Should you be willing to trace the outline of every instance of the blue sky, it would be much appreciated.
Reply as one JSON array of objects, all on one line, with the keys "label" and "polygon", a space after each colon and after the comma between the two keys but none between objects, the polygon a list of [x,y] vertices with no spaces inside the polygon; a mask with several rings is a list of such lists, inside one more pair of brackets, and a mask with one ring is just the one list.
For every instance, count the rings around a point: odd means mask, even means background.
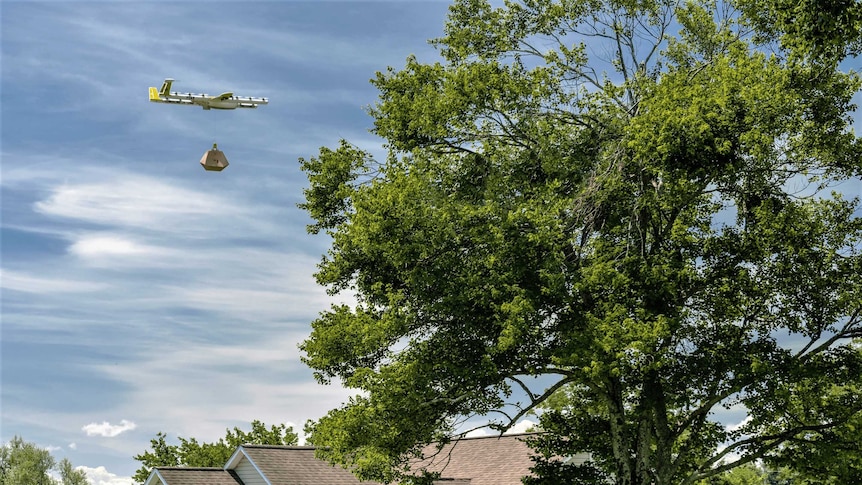
[{"label": "blue sky", "polygon": [[[292,424],[297,428],[343,402],[349,393],[337,386],[320,387],[300,360],[297,345],[310,333],[309,321],[335,301],[349,301],[350,296],[328,297],[311,276],[329,241],[305,233],[309,219],[297,206],[307,182],[296,161],[344,139],[379,154],[381,141],[367,132],[373,123],[365,110],[378,96],[368,79],[388,66],[401,67],[410,53],[427,62],[438,58],[426,40],[441,35],[448,2],[60,2],[0,2],[2,25],[2,122],[0,184],[2,199],[2,288],[0,443],[17,434],[85,467],[94,485],[126,485],[139,464],[131,457],[144,451],[158,431],[208,441],[218,439],[229,426],[247,427],[250,420]],[[160,85],[165,77],[176,78],[173,90],[216,94],[229,90],[241,95],[269,97],[271,103],[256,110],[220,111],[147,102],[147,87]],[[205,172],[197,161],[215,141],[231,161],[224,173]]]},{"label": "blue sky", "polygon": [[[247,429],[250,420],[293,424],[296,428],[341,403],[349,393],[336,386],[319,386],[299,359],[298,343],[310,333],[309,322],[333,301],[312,279],[315,266],[328,246],[325,237],[306,235],[307,215],[296,206],[307,183],[296,159],[315,155],[320,146],[336,146],[340,137],[379,153],[381,141],[367,132],[373,123],[365,110],[378,96],[369,79],[388,66],[401,67],[410,53],[430,62],[438,57],[426,40],[441,35],[448,2],[29,2],[3,1],[2,8],[2,288],[2,441],[18,434],[85,468],[96,485],[125,485],[139,464],[131,456],[144,451],[157,432],[214,441],[233,425]],[[147,87],[160,85],[165,77],[176,78],[173,90],[217,94],[224,91],[269,98],[271,103],[256,110],[218,111],[148,102]],[[215,141],[231,163],[224,172],[205,172],[197,161]]]}]

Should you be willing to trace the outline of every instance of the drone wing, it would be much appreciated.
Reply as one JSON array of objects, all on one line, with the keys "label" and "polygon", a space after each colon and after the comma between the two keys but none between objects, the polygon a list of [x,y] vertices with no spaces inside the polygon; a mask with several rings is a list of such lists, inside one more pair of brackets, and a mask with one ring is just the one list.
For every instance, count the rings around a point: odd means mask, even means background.
[{"label": "drone wing", "polygon": [[269,103],[267,98],[256,97],[234,96],[233,99],[237,101],[239,108],[255,108],[259,105],[264,105]]},{"label": "drone wing", "polygon": [[225,92],[217,96],[210,96],[206,94],[182,93],[170,91],[173,79],[167,78],[160,90],[152,86],[149,90],[149,97],[150,101],[156,102],[180,104],[193,105],[191,104],[199,105],[206,109],[214,108],[221,109],[246,108],[255,108],[259,105],[268,103],[268,99],[264,98],[246,97],[234,96],[233,92]]}]

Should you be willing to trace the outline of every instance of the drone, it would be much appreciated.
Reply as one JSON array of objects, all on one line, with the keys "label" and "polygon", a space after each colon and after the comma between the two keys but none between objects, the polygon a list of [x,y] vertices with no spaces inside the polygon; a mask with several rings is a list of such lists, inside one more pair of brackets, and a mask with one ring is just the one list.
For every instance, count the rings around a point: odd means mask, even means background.
[{"label": "drone", "polygon": [[[255,97],[236,96],[231,92],[226,92],[216,96],[204,94],[170,92],[174,79],[166,78],[159,90],[154,87],[149,87],[149,100],[153,102],[201,106],[205,110],[216,109],[229,110],[239,108],[254,108],[268,103],[267,98]],[[217,144],[214,143],[212,148],[205,153],[199,162],[206,171],[221,171],[229,165],[226,157],[222,151],[218,149]]]},{"label": "drone", "polygon": [[149,87],[149,101],[154,102],[201,106],[204,110],[217,109],[256,108],[260,105],[264,105],[268,103],[267,98],[257,97],[236,96],[231,92],[225,92],[216,96],[212,96],[205,94],[170,92],[174,79],[166,78],[159,90],[154,87]]}]

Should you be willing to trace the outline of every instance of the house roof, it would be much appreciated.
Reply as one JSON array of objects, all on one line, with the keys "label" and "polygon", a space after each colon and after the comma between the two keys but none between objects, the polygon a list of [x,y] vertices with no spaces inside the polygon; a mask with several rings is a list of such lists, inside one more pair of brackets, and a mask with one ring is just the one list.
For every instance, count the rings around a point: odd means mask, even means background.
[{"label": "house roof", "polygon": [[339,466],[335,466],[314,457],[315,447],[300,447],[253,445],[242,445],[227,464],[227,469],[237,465],[242,458],[237,455],[242,452],[243,457],[251,461],[273,485],[353,485],[372,482],[361,482],[349,471]]},{"label": "house roof", "polygon": [[454,479],[451,483],[457,483],[461,480],[469,479],[469,485],[520,485],[522,477],[531,475],[530,469],[535,463],[529,458],[537,454],[526,444],[524,439],[536,433],[486,436],[460,439],[454,438],[439,451],[434,443],[423,448],[424,459],[416,461],[410,468],[417,471],[424,469],[430,472],[440,472],[441,479]]},{"label": "house roof", "polygon": [[[373,484],[377,482],[360,482],[350,471],[316,458],[315,447],[252,445],[241,445],[231,457],[223,468],[196,468],[174,467],[156,468],[144,485],[244,485],[234,470],[240,471],[246,460],[270,485],[344,485]],[[530,469],[534,464],[530,457],[536,454],[526,445],[525,438],[534,433],[454,439],[438,451],[434,444],[424,447],[423,458],[411,462],[411,469],[418,474],[423,470],[440,473],[440,485],[520,485],[523,477],[531,474]]]},{"label": "house roof", "polygon": [[145,485],[243,485],[236,475],[232,472],[219,468],[165,467],[158,467],[153,470]]}]

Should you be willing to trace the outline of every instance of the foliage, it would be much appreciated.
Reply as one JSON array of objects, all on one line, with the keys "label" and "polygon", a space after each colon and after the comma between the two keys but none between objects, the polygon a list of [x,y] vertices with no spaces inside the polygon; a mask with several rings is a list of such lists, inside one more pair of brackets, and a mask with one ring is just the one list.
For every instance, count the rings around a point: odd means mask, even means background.
[{"label": "foliage", "polygon": [[827,481],[814,481],[810,482],[796,473],[787,468],[771,468],[762,464],[747,463],[747,464],[734,468],[723,473],[709,478],[700,482],[698,485],[801,485],[825,483],[832,483]]},{"label": "foliage", "polygon": [[765,481],[764,472],[759,469],[753,464],[747,464],[725,472],[722,476],[713,477],[708,481],[702,485],[763,485]]},{"label": "foliage", "polygon": [[[42,449],[32,443],[26,442],[20,436],[14,436],[9,443],[0,448],[0,485],[87,485],[88,481],[83,471],[74,469],[70,461],[64,457],[58,464],[48,449]],[[52,476],[51,471],[58,471],[60,476],[59,480]]]},{"label": "foliage", "polygon": [[778,37],[782,45],[797,56],[806,56],[815,61],[829,61],[840,60],[849,55],[862,55],[862,2],[855,0],[738,0],[738,4],[746,13],[754,26],[763,33],[765,38]]},{"label": "foliage", "polygon": [[63,458],[58,465],[58,469],[60,476],[59,485],[89,485],[86,475],[82,470],[75,469],[67,458]]},{"label": "foliage", "polygon": [[[850,129],[851,99],[861,86],[858,75],[838,69],[838,61],[858,49],[858,2],[832,3],[845,25],[826,30],[795,28],[782,11],[782,0],[740,0],[737,4],[663,0],[525,0],[494,7],[482,0],[463,0],[453,3],[443,37],[435,41],[443,60],[429,65],[409,57],[404,68],[378,73],[373,82],[380,92],[372,131],[386,140],[385,161],[346,142],[299,162],[310,178],[303,206],[316,221],[308,230],[328,233],[333,242],[315,277],[331,292],[354,290],[359,304],[334,306],[314,321],[312,335],[300,346],[320,382],[336,379],[361,392],[308,429],[321,457],[351,468],[361,478],[393,482],[421,444],[441,439],[471,416],[503,416],[491,425],[505,430],[529,412],[539,412],[544,434],[532,443],[546,458],[589,450],[594,460],[580,466],[540,459],[534,483],[593,483],[611,477],[619,484],[694,484],[763,458],[793,465],[792,455],[821,450],[825,469],[839,466],[829,456],[860,456],[856,430],[862,408],[862,353],[852,340],[862,336],[862,228],[859,200],[843,197],[840,190],[862,177],[862,143]],[[749,411],[746,425],[731,430],[715,420],[716,412],[735,405]]]},{"label": "foliage", "polygon": [[251,422],[251,430],[246,432],[237,427],[226,429],[226,436],[213,443],[199,442],[194,438],[178,437],[179,445],[167,444],[167,434],[160,432],[151,441],[151,448],[143,453],[135,456],[134,459],[141,462],[142,466],[136,472],[133,478],[137,483],[144,483],[154,467],[173,467],[177,466],[200,467],[223,467],[239,446],[245,444],[280,445],[297,445],[298,437],[291,426],[281,424],[268,427],[260,421],[256,420]]},{"label": "foliage", "polygon": [[[771,464],[792,468],[794,472],[792,485],[840,485],[852,483],[862,483],[862,421],[862,415],[858,414],[842,425],[797,436],[787,443],[782,454],[772,459]],[[853,391],[859,394],[859,389]]]}]

